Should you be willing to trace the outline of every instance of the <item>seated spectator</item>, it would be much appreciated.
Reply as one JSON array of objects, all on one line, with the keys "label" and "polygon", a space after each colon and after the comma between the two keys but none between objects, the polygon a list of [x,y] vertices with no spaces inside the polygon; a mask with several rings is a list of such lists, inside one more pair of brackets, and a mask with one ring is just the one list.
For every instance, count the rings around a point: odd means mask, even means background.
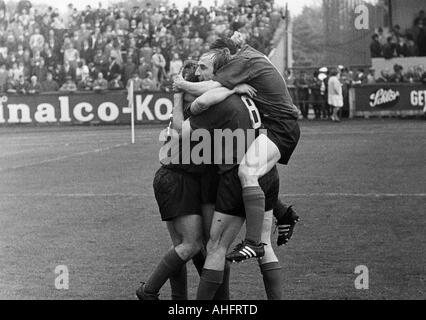
[{"label": "seated spectator", "polygon": [[152,73],[151,72],[147,72],[147,74],[146,78],[142,79],[142,83],[141,86],[142,90],[147,91],[157,91],[157,84],[154,82]]},{"label": "seated spectator", "polygon": [[10,94],[13,93],[17,93],[16,84],[17,81],[12,77],[9,76],[7,80],[6,87],[6,92]]},{"label": "seated spectator", "polygon": [[78,84],[78,90],[81,91],[91,91],[93,88],[93,78],[90,76],[87,77],[81,80]]},{"label": "seated spectator", "polygon": [[55,92],[59,90],[59,86],[57,82],[54,80],[53,79],[53,75],[51,72],[47,72],[46,76],[46,80],[41,83],[41,92]]},{"label": "seated spectator", "polygon": [[96,79],[93,84],[93,90],[98,91],[107,90],[108,88],[108,83],[106,79],[104,79],[102,72],[99,72]]},{"label": "seated spectator", "polygon": [[37,78],[38,77],[34,75],[30,78],[30,82],[28,86],[28,93],[31,94],[37,94],[41,92],[41,86]]},{"label": "seated spectator", "polygon": [[407,41],[406,37],[402,36],[398,38],[398,41],[396,45],[396,52],[398,57],[407,57],[408,55],[408,50]]},{"label": "seated spectator", "polygon": [[64,92],[73,92],[77,91],[77,87],[71,76],[66,76],[65,81],[66,81],[61,87],[59,90],[59,91]]},{"label": "seated spectator", "polygon": [[391,76],[389,80],[389,82],[397,83],[401,83],[405,82],[405,80],[404,76],[402,72],[403,71],[403,67],[397,64],[395,64],[393,68],[394,68],[394,72]]},{"label": "seated spectator", "polygon": [[113,80],[111,80],[108,84],[108,89],[111,90],[119,90],[124,89],[124,86],[122,81],[121,80],[121,74],[115,74]]},{"label": "seated spectator", "polygon": [[137,72],[136,72],[132,74],[132,76],[127,82],[126,88],[128,89],[130,87],[130,83],[133,81],[134,92],[135,91],[142,91],[142,80]]},{"label": "seated spectator", "polygon": [[377,79],[376,80],[377,83],[385,83],[390,81],[390,73],[389,69],[384,69],[386,70],[382,70],[381,73],[380,77]]},{"label": "seated spectator", "polygon": [[382,47],[379,41],[379,36],[376,34],[375,33],[372,37],[372,42],[370,45],[370,47],[371,57],[374,58],[382,57],[383,55]]},{"label": "seated spectator", "polygon": [[28,93],[29,85],[28,81],[26,81],[23,75],[20,75],[18,81],[16,81],[15,86],[16,93],[21,94],[26,94]]}]

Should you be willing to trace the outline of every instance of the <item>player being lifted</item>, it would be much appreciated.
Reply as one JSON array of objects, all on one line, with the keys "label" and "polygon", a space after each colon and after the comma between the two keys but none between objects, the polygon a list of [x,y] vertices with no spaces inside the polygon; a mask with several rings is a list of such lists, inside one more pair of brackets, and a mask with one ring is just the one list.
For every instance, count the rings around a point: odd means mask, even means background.
[{"label": "player being lifted", "polygon": [[[288,164],[291,156],[296,147],[300,137],[300,131],[298,123],[298,109],[293,104],[284,79],[266,56],[248,45],[242,45],[242,36],[236,32],[231,39],[219,39],[212,44],[210,48],[228,48],[233,56],[229,62],[218,70],[212,80],[195,83],[186,81],[181,77],[175,78],[174,87],[196,96],[200,96],[210,90],[222,87],[232,89],[239,84],[248,83],[253,89],[250,94],[259,110],[262,122],[268,133],[259,135],[249,148],[239,167],[238,175],[242,185],[242,196],[246,213],[246,235],[245,240],[226,256],[228,260],[238,262],[249,258],[262,257],[265,251],[261,238],[262,223],[264,217],[265,195],[259,184],[259,179],[269,172],[277,163]],[[282,210],[277,217],[277,223],[283,227],[281,235],[278,240],[278,245],[287,242],[297,219],[292,208],[281,207],[277,208]],[[190,110],[191,115],[198,114],[208,109],[211,105],[192,103]],[[288,224],[282,220],[289,220]]]}]

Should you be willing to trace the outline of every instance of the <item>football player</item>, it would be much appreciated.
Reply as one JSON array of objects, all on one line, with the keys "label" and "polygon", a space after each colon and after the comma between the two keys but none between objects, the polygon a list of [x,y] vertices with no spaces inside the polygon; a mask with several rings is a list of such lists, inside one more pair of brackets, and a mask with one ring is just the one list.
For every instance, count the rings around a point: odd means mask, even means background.
[{"label": "football player", "polygon": [[[186,81],[182,77],[177,77],[174,83],[175,88],[183,90],[197,96],[221,87],[232,89],[239,84],[244,83],[251,85],[250,95],[258,106],[262,122],[268,133],[259,135],[247,151],[246,155],[239,166],[238,175],[243,186],[242,191],[244,204],[246,212],[246,224],[247,228],[245,240],[237,249],[227,255],[227,259],[233,261],[240,261],[254,257],[262,257],[264,253],[264,246],[261,241],[262,225],[264,214],[265,195],[259,184],[259,179],[273,168],[277,163],[288,164],[291,156],[296,147],[300,137],[300,130],[297,122],[298,116],[298,109],[294,106],[283,77],[279,73],[266,56],[246,44],[238,49],[237,43],[242,43],[237,32],[232,39],[220,39],[210,47],[217,48],[228,47],[234,56],[227,64],[220,68],[212,79],[197,83]],[[298,218],[293,209],[280,206],[276,210],[280,227],[279,245],[287,242],[293,231],[294,226]],[[199,114],[210,107],[206,104],[194,103],[189,110],[192,115]],[[253,252],[250,256],[245,252]],[[257,152],[261,149],[265,152]]]}]

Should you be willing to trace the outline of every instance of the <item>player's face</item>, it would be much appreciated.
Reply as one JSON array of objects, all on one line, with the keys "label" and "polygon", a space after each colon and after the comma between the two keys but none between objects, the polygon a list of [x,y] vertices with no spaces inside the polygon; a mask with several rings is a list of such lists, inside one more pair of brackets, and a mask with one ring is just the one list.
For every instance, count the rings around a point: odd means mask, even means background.
[{"label": "player's face", "polygon": [[200,59],[198,63],[198,66],[196,70],[195,75],[199,77],[201,81],[207,81],[212,79],[213,77],[213,55],[203,55]]}]

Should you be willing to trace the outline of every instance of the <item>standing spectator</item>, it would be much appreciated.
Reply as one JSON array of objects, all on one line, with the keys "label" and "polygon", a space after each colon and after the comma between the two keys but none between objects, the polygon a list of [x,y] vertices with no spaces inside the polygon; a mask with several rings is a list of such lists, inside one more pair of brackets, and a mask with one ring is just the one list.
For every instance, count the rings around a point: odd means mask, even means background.
[{"label": "standing spectator", "polygon": [[141,79],[142,79],[146,78],[147,72],[152,72],[152,70],[151,65],[147,62],[143,56],[141,56],[139,62],[138,73]]},{"label": "standing spectator", "polygon": [[45,59],[43,58],[41,58],[37,64],[32,68],[32,74],[36,76],[39,82],[41,82],[45,80],[46,79],[47,71],[48,71],[46,66],[45,63]]},{"label": "standing spectator", "polygon": [[419,55],[419,53],[417,45],[412,36],[413,35],[408,35],[407,37],[408,41],[407,46],[407,56],[410,57],[414,57]]},{"label": "standing spectator", "polygon": [[379,36],[376,34],[375,33],[372,37],[372,44],[371,42],[370,47],[371,57],[374,58],[378,58],[383,56],[382,47],[379,41]]},{"label": "standing spectator", "polygon": [[64,52],[64,63],[69,63],[74,69],[77,67],[77,63],[79,59],[79,54],[78,50],[75,49],[73,44],[70,42]]},{"label": "standing spectator", "polygon": [[317,120],[321,119],[321,113],[323,100],[321,97],[321,85],[322,81],[318,79],[319,72],[315,71],[313,75],[312,81],[310,82],[311,96],[315,118]]},{"label": "standing spectator", "polygon": [[83,41],[83,45],[81,50],[80,53],[80,58],[85,60],[87,64],[88,63],[93,62],[94,56],[94,52],[92,48],[90,47],[89,40],[87,39]]},{"label": "standing spectator", "polygon": [[106,79],[109,81],[111,81],[114,77],[115,74],[121,73],[121,69],[119,64],[117,62],[115,57],[111,55],[110,59],[110,63],[107,70],[106,75]]},{"label": "standing spectator", "polygon": [[170,71],[169,73],[171,78],[172,78],[177,75],[178,75],[181,70],[183,66],[183,62],[180,58],[179,54],[178,53],[174,53],[173,56],[173,58],[170,63]]},{"label": "standing spectator", "polygon": [[330,77],[328,81],[328,104],[333,108],[333,112],[331,118],[332,121],[340,121],[339,117],[338,116],[339,108],[340,110],[343,106],[343,100],[342,85],[339,80],[339,74],[337,70],[333,70],[330,74]]},{"label": "standing spectator", "polygon": [[367,84],[374,84],[376,83],[375,74],[375,69],[371,68],[369,70],[369,74],[367,76]]},{"label": "standing spectator", "polygon": [[37,27],[32,35],[31,35],[29,43],[31,49],[34,55],[35,50],[39,52],[43,50],[45,41],[44,36],[40,33],[40,29],[38,28]]},{"label": "standing spectator", "polygon": [[53,81],[53,76],[51,72],[48,72],[46,76],[46,80],[41,83],[41,92],[55,92],[59,90],[59,86],[57,82],[54,79]]},{"label": "standing spectator", "polygon": [[136,64],[132,61],[132,56],[130,55],[128,55],[123,70],[123,81],[127,83],[127,82],[135,72],[136,72],[137,68]]},{"label": "standing spectator", "polygon": [[161,53],[160,49],[157,47],[154,48],[154,53],[151,60],[153,73],[152,71],[153,76],[153,80],[156,86],[159,86],[165,75],[165,70],[166,62],[164,57]]},{"label": "standing spectator", "polygon": [[6,70],[6,66],[4,63],[0,65],[0,93],[2,93],[6,91],[6,86],[8,78],[8,71]]},{"label": "standing spectator", "polygon": [[304,119],[308,119],[309,107],[308,101],[309,99],[309,90],[307,77],[306,72],[302,71],[300,75],[296,78],[295,85],[297,89],[297,98],[299,107],[301,112]]},{"label": "standing spectator", "polygon": [[319,68],[319,72],[318,79],[321,81],[320,92],[322,100],[322,107],[323,105],[322,112],[322,118],[325,119],[329,119],[331,115],[331,112],[330,107],[328,103],[328,69],[325,67]]},{"label": "standing spectator", "polygon": [[387,38],[387,42],[383,47],[383,55],[385,59],[391,59],[395,57],[396,55],[396,47],[394,42],[393,41],[393,37],[389,37]]},{"label": "standing spectator", "polygon": [[[424,24],[422,23],[424,22],[419,22],[418,24],[419,32],[417,38],[417,44],[419,52],[419,56],[426,56],[426,29]],[[423,20],[418,20],[421,21]]]}]

